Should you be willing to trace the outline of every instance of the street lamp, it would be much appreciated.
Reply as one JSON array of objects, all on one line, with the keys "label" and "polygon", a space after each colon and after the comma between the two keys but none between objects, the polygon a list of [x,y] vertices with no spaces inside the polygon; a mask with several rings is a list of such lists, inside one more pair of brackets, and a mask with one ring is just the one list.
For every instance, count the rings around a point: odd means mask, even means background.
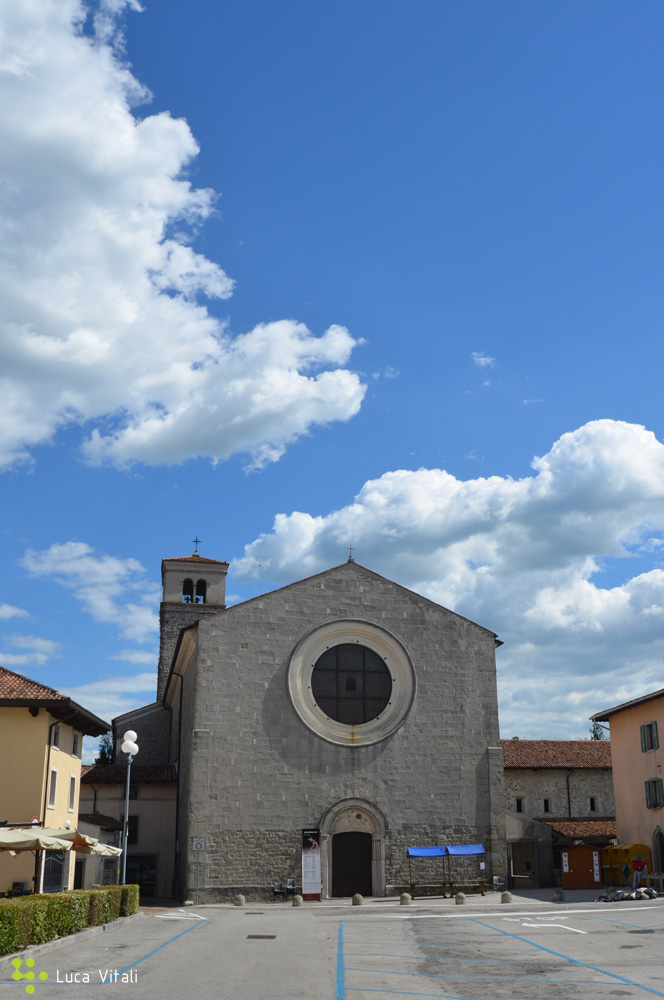
[{"label": "street lamp", "polygon": [[121,748],[122,752],[128,755],[125,807],[124,832],[123,857],[122,866],[122,875],[121,884],[126,884],[126,869],[127,855],[128,833],[130,779],[132,759],[138,752],[139,748],[135,741],[138,735],[133,731],[128,731],[124,734]]}]

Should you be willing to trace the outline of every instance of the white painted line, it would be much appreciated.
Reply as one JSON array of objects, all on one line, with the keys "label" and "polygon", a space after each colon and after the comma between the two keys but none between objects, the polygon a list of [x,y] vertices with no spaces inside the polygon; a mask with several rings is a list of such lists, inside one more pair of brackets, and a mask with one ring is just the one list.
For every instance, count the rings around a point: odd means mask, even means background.
[{"label": "white painted line", "polygon": [[524,927],[558,927],[566,930],[571,931],[582,934],[587,934],[588,932],[570,927],[569,925],[560,924],[556,923],[533,923],[523,922],[522,925]]}]

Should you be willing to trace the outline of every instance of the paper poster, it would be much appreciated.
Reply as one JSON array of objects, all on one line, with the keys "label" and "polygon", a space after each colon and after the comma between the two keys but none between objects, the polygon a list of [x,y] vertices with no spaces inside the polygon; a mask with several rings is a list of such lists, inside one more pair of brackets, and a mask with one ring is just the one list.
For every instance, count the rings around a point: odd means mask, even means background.
[{"label": "paper poster", "polygon": [[563,873],[569,873],[569,861],[567,852],[562,852],[562,869]]},{"label": "paper poster", "polygon": [[600,856],[598,851],[593,851],[593,869],[594,881],[599,883],[601,881],[600,868]]},{"label": "paper poster", "polygon": [[302,895],[304,900],[321,900],[320,834],[320,830],[316,828],[302,829]]}]

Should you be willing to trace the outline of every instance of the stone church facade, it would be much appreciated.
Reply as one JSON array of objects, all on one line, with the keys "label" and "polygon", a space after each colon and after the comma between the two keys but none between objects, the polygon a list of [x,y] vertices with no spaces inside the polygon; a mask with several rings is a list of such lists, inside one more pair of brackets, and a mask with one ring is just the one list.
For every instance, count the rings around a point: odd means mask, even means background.
[{"label": "stone church facade", "polygon": [[[164,562],[158,702],[152,711],[154,732],[178,771],[177,828],[174,832],[175,895],[203,902],[225,901],[242,892],[248,899],[271,898],[273,883],[293,876],[300,886],[302,829],[320,830],[322,897],[360,892],[380,896],[401,891],[408,886],[407,846],[484,844],[487,877],[504,877],[506,868],[504,792],[496,691],[494,633],[352,562],[225,609],[224,584],[228,564],[195,555]],[[417,881],[440,881],[440,875],[423,862]],[[193,851],[194,838],[205,838],[205,852]],[[476,876],[477,858],[468,860],[468,876]],[[140,729],[129,717],[124,715],[122,727]],[[150,754],[150,745],[139,733],[138,743]]]}]

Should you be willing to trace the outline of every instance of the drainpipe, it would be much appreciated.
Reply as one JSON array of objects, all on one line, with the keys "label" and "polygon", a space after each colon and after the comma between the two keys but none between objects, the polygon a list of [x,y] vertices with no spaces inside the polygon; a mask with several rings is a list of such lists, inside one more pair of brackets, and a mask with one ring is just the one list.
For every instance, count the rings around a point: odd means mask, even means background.
[{"label": "drainpipe", "polygon": [[571,803],[570,780],[570,776],[574,773],[573,769],[567,772],[566,779],[567,794],[568,810],[568,818],[571,819],[572,818]]}]

